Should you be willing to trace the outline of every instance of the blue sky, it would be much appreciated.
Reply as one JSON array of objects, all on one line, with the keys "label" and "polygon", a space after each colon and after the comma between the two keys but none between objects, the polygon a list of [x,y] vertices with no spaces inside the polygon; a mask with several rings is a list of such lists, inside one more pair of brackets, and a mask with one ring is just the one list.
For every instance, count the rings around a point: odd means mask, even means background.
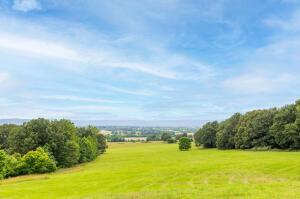
[{"label": "blue sky", "polygon": [[245,112],[252,109],[273,107],[291,103],[300,97],[300,1],[296,0],[199,0],[195,1],[191,0],[113,0],[109,1],[89,0],[85,1],[75,0],[0,0],[0,118],[34,118],[38,117],[80,119],[88,120],[93,119],[141,119],[150,120],[154,119],[221,120],[236,112]]}]

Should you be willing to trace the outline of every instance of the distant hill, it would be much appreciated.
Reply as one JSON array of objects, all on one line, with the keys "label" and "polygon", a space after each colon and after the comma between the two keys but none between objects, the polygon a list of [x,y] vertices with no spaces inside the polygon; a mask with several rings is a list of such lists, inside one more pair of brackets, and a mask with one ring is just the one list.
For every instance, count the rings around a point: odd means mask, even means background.
[{"label": "distant hill", "polygon": [[[76,125],[81,126],[93,125],[98,126],[132,126],[151,127],[199,127],[205,123],[206,122],[208,121],[204,120],[72,120]],[[0,124],[21,124],[30,120],[31,119],[22,119],[14,118],[12,119],[0,119]]]}]

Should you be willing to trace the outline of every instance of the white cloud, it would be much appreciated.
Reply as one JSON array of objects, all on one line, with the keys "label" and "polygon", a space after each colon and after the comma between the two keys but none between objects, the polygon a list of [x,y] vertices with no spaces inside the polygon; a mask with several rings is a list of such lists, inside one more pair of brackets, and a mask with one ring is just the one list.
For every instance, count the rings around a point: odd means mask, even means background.
[{"label": "white cloud", "polygon": [[77,52],[73,49],[63,44],[53,41],[40,40],[11,34],[4,33],[0,33],[0,47],[24,52],[24,53],[43,56],[51,58],[54,58],[70,60],[75,61],[85,61],[84,59],[80,57],[78,52]]},{"label": "white cloud", "polygon": [[59,100],[66,100],[73,101],[88,102],[105,103],[121,103],[118,101],[116,101],[105,99],[92,98],[82,97],[67,95],[50,95],[46,96],[41,96],[40,98],[44,99]]},{"label": "white cloud", "polygon": [[294,78],[292,75],[286,74],[282,74],[278,76],[269,76],[261,74],[255,73],[251,73],[253,74],[243,74],[239,76],[227,79],[222,82],[222,86],[225,88],[238,92],[245,93],[266,93],[279,91],[283,88],[287,86],[292,82],[293,82]]},{"label": "white cloud", "polygon": [[12,8],[15,10],[24,11],[22,12],[27,12],[33,10],[40,10],[41,8],[41,7],[40,3],[36,0],[14,0],[14,2]]},{"label": "white cloud", "polygon": [[1,90],[5,89],[4,90],[8,88],[12,85],[11,78],[9,74],[4,72],[0,72],[0,88]]},{"label": "white cloud", "polygon": [[121,88],[120,88],[113,86],[107,85],[103,85],[102,87],[110,91],[123,93],[132,95],[145,96],[151,96],[155,95],[155,92],[154,92],[147,90],[132,90]]},{"label": "white cloud", "polygon": [[274,28],[278,28],[284,31],[299,31],[300,29],[300,10],[296,10],[296,11],[292,13],[292,14],[289,18],[285,19],[277,18],[273,18],[267,19],[263,21],[267,26]]}]

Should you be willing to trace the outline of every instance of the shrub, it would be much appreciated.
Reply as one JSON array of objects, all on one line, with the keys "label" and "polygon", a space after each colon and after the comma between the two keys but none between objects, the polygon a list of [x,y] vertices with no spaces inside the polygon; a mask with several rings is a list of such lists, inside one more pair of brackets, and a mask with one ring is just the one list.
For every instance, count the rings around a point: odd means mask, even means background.
[{"label": "shrub", "polygon": [[10,156],[8,155],[6,159],[6,168],[5,177],[11,177],[20,175],[25,174],[23,168],[24,170],[24,163],[22,159],[21,154],[20,154],[17,153]]},{"label": "shrub", "polygon": [[24,164],[23,169],[24,174],[41,173],[52,172],[56,170],[56,165],[54,160],[50,158],[46,152],[40,147],[39,147],[34,151],[30,151],[26,154],[24,155],[22,159]]},{"label": "shrub", "polygon": [[172,144],[172,143],[176,143],[176,140],[173,138],[169,138],[167,141],[167,143]]},{"label": "shrub", "polygon": [[0,150],[0,179],[4,178],[5,177],[6,167],[5,169],[6,165],[6,163],[5,165],[7,155],[4,150]]},{"label": "shrub", "polygon": [[187,137],[181,137],[179,140],[179,150],[183,151],[185,150],[189,150],[191,147],[191,140]]}]

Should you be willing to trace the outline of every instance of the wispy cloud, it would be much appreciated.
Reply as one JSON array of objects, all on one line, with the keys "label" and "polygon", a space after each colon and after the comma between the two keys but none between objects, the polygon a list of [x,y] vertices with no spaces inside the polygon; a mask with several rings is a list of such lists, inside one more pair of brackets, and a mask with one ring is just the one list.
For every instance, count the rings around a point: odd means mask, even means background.
[{"label": "wispy cloud", "polygon": [[132,95],[145,96],[151,96],[155,95],[155,92],[147,90],[131,90],[123,88],[113,86],[109,85],[103,85],[101,86],[107,90],[118,93],[118,92]]},{"label": "wispy cloud", "polygon": [[281,91],[281,89],[286,88],[293,82],[295,78],[292,75],[288,74],[282,74],[278,76],[269,76],[262,74],[255,73],[249,74],[243,74],[239,76],[227,79],[221,83],[223,87],[232,91],[251,94],[256,93],[264,93]]},{"label": "wispy cloud", "polygon": [[33,10],[40,10],[41,8],[41,6],[38,0],[14,0],[14,2],[12,8],[15,10],[26,12]]},{"label": "wispy cloud", "polygon": [[85,102],[89,102],[94,103],[92,102],[99,103],[122,103],[119,101],[117,101],[105,99],[93,98],[87,97],[83,97],[67,95],[49,95],[47,96],[42,96],[39,98],[44,99],[57,100],[72,101]]},{"label": "wispy cloud", "polygon": [[265,24],[270,27],[280,29],[284,31],[299,31],[300,29],[300,10],[295,10],[297,11],[293,12],[289,18],[285,18],[285,19],[273,17],[265,20],[264,21]]}]

